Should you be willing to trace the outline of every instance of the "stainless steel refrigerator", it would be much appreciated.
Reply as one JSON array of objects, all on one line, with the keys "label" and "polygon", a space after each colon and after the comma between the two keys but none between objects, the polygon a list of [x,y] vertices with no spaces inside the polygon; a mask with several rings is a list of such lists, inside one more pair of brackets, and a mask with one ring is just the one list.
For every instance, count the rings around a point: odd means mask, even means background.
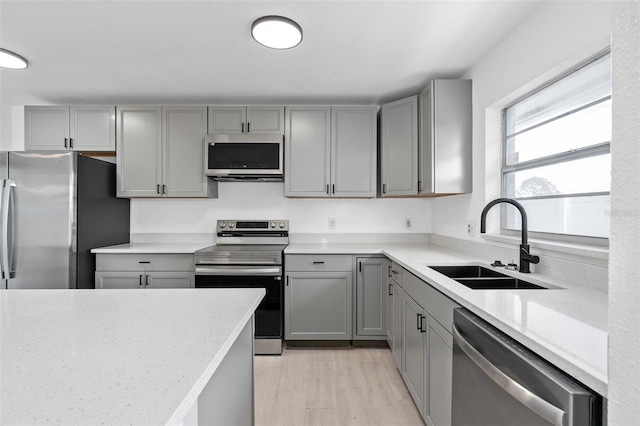
[{"label": "stainless steel refrigerator", "polygon": [[88,157],[75,152],[34,152],[0,152],[0,177],[2,181],[0,196],[0,289],[94,288],[95,259],[90,252],[91,248],[129,242],[129,200],[116,198],[115,164]]}]

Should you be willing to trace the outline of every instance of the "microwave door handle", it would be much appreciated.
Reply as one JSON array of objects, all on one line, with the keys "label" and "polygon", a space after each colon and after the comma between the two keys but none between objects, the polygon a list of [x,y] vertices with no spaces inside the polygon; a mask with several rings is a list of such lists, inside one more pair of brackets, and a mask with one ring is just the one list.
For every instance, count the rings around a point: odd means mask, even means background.
[{"label": "microwave door handle", "polygon": [[457,344],[464,353],[490,378],[501,388],[526,407],[556,426],[564,426],[565,411],[553,405],[527,389],[507,375],[494,365],[487,359],[468,342],[464,338],[454,323],[453,330],[454,344]]}]

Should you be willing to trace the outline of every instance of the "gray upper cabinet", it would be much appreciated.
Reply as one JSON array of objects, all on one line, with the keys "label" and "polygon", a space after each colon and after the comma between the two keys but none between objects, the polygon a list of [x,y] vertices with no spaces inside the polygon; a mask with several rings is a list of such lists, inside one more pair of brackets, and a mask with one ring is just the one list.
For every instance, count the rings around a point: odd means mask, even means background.
[{"label": "gray upper cabinet", "polygon": [[377,133],[376,118],[377,106],[342,106],[338,107],[318,106],[295,106],[286,108],[285,157],[285,195],[291,197],[376,197],[376,169],[377,155],[376,151]]},{"label": "gray upper cabinet", "polygon": [[330,107],[322,106],[297,106],[286,108],[285,155],[285,182],[284,187],[285,195],[289,197],[329,197],[330,165],[331,115]]},{"label": "gray upper cabinet", "polygon": [[419,96],[420,119],[419,124],[419,195],[440,195],[466,193],[472,192],[472,80],[432,80]]},{"label": "gray upper cabinet", "polygon": [[116,143],[115,106],[25,106],[25,150],[64,150],[87,151],[115,151]]},{"label": "gray upper cabinet", "polygon": [[206,132],[206,107],[127,106],[118,108],[117,121],[118,134],[117,153],[117,196],[122,197],[207,197],[216,195],[217,184],[204,176],[203,143]]},{"label": "gray upper cabinet", "polygon": [[377,107],[348,106],[332,107],[331,160],[331,195],[338,197],[367,197],[371,198],[376,196],[377,160]]},{"label": "gray upper cabinet", "polygon": [[418,96],[413,96],[383,105],[381,109],[381,185],[380,192],[382,197],[418,195]]},{"label": "gray upper cabinet", "polygon": [[243,134],[250,133],[273,134],[284,134],[284,118],[285,114],[283,106],[208,106],[208,133],[213,134]]}]

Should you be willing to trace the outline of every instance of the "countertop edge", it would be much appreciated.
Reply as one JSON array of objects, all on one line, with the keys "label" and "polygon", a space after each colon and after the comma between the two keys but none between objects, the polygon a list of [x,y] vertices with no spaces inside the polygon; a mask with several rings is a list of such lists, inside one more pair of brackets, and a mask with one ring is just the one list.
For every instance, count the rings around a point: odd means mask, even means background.
[{"label": "countertop edge", "polygon": [[173,414],[167,422],[168,425],[182,425],[185,416],[189,411],[219,367],[245,326],[252,318],[256,309],[266,294],[266,289],[261,289],[260,294],[254,301],[237,325],[216,355],[211,361],[201,376],[195,383],[180,405],[176,409]]}]

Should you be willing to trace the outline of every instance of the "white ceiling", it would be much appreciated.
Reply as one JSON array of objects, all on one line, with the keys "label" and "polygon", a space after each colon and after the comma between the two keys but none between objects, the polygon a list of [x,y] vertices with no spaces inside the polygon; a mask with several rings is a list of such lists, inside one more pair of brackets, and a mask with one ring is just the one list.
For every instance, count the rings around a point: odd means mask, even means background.
[{"label": "white ceiling", "polygon": [[[3,69],[0,73],[0,101],[7,105],[41,104],[212,103],[295,104],[314,103],[344,104],[349,103],[379,104],[416,93],[432,78],[459,78],[538,5],[537,1],[130,1],[21,1],[0,0],[0,47],[15,51],[30,60],[29,68],[21,71]],[[262,15],[285,15],[298,22],[304,30],[303,42],[294,49],[281,51],[264,48],[250,37],[250,24]]]}]

